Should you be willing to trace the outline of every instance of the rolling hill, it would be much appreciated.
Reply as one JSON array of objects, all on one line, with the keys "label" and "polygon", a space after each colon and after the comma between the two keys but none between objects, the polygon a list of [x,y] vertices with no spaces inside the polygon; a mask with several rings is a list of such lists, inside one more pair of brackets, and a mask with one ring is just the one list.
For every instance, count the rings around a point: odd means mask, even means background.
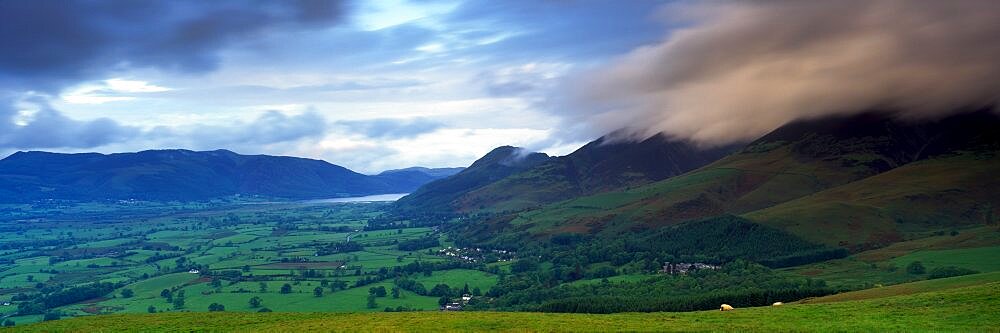
[{"label": "rolling hill", "polygon": [[452,212],[456,210],[455,200],[466,193],[497,181],[513,174],[526,170],[546,162],[552,158],[545,154],[528,152],[521,148],[508,146],[503,146],[493,150],[462,171],[449,177],[431,182],[423,186],[416,191],[397,201],[397,208],[404,211],[439,212]]},{"label": "rolling hill", "polygon": [[375,176],[364,175],[324,161],[301,158],[261,155],[241,155],[225,150],[199,152],[186,150],[152,150],[134,153],[104,154],[91,153],[67,154],[43,152],[18,152],[0,161],[0,202],[14,202],[53,199],[87,201],[113,199],[169,200],[199,200],[238,195],[293,199],[304,199],[357,196],[376,194],[409,192],[423,183],[444,176],[436,171],[413,170],[390,172]]}]

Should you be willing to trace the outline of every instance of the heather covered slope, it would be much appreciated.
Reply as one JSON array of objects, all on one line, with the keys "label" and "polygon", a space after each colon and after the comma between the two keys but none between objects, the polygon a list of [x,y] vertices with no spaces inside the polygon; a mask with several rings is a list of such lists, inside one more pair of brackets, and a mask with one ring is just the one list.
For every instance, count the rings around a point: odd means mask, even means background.
[{"label": "heather covered slope", "polygon": [[224,150],[198,152],[186,150],[152,150],[133,153],[105,154],[65,154],[42,152],[18,152],[0,161],[0,202],[17,202],[48,199],[79,200],[131,199],[152,200],[201,200],[236,195],[297,199],[340,197],[403,192],[413,189],[413,185],[406,176],[394,179],[363,175],[325,161],[290,157],[259,155],[242,155]]},{"label": "heather covered slope", "polygon": [[1000,218],[1000,196],[996,191],[1000,184],[1000,155],[996,152],[963,152],[916,162],[870,177],[744,215],[757,222],[792,232],[814,242],[853,248],[857,250],[879,247],[910,238],[921,232],[960,229],[978,225],[997,225]]},{"label": "heather covered slope", "polygon": [[198,331],[263,331],[286,332],[319,331],[473,331],[496,330],[581,332],[586,331],[785,331],[825,332],[854,331],[962,332],[995,330],[995,322],[1000,321],[1000,312],[989,310],[1000,307],[1000,284],[995,273],[974,276],[942,279],[832,296],[811,301],[774,307],[739,308],[734,311],[710,311],[675,313],[565,314],[502,312],[419,312],[350,314],[302,313],[175,313],[90,316],[15,327],[10,332],[140,331],[149,332]]},{"label": "heather covered slope", "polygon": [[[934,122],[913,123],[873,114],[813,120],[789,124],[752,143],[739,152],[692,172],[641,187],[580,197],[519,214],[516,218],[496,223],[492,230],[515,229],[537,235],[567,232],[589,234],[604,232],[640,231],[723,214],[740,214],[784,228],[795,222],[801,227],[787,229],[808,239],[819,241],[825,234],[823,223],[849,223],[838,217],[854,213],[852,209],[835,210],[838,215],[779,215],[778,210],[758,214],[754,212],[859,181],[899,168],[892,183],[911,184],[909,194],[892,194],[893,188],[880,178],[858,183],[848,190],[861,199],[854,205],[863,205],[873,195],[857,196],[863,193],[873,193],[886,198],[919,196],[913,200],[931,200],[965,202],[964,206],[932,213],[927,218],[963,225],[983,222],[983,215],[970,213],[990,206],[997,196],[985,190],[993,179],[982,179],[997,167],[998,160],[991,157],[1000,148],[1000,120],[995,114],[980,112],[960,115]],[[869,242],[870,233],[885,234],[877,230],[858,233],[858,240],[841,243],[840,238],[832,245],[851,246]],[[909,229],[909,221],[900,215],[900,226],[893,233]],[[938,188],[922,193],[921,184],[939,184]],[[828,197],[822,200],[824,205],[835,205],[840,199]],[[905,207],[916,202],[894,201],[893,205]],[[848,233],[843,237],[851,237],[854,227],[837,229]],[[909,168],[900,168],[916,161],[926,161]],[[909,216],[916,216],[926,212],[915,209]],[[925,225],[927,221],[914,221],[916,226]]]},{"label": "heather covered slope", "polygon": [[612,140],[609,136],[598,139],[565,156],[557,157],[536,167],[510,176],[491,184],[484,186],[457,199],[460,210],[473,211],[483,206],[491,210],[516,210],[564,200],[579,196],[646,184],[678,175],[708,164],[735,150],[736,146],[702,148],[688,142],[671,139],[660,134],[638,142]]}]

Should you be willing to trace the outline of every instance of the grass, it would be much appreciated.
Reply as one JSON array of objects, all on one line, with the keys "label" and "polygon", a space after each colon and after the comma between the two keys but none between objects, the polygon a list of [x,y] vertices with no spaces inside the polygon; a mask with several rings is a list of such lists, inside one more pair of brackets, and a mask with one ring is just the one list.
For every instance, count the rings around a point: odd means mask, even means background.
[{"label": "grass", "polygon": [[978,227],[963,230],[955,235],[934,236],[896,243],[891,246],[858,253],[847,258],[827,261],[784,269],[782,271],[799,276],[823,279],[833,285],[854,287],[879,284],[896,284],[924,278],[906,273],[905,266],[914,261],[921,261],[928,271],[940,266],[955,266],[985,272],[1000,271],[1000,263],[995,259],[1000,257],[1000,233],[994,227]]},{"label": "grass", "polygon": [[[727,312],[711,311],[679,313],[632,313],[601,315],[579,314],[472,312],[345,313],[339,314],[315,313],[180,313],[90,316],[16,327],[11,332],[106,332],[129,331],[156,332],[217,332],[248,331],[289,332],[333,331],[554,331],[577,332],[614,331],[679,331],[690,332],[713,331],[807,331],[830,332],[851,331],[882,332],[964,332],[997,331],[996,324],[1000,319],[1000,283],[988,282],[976,285],[908,293],[884,297],[806,304],[789,304],[779,307],[742,308]],[[949,278],[934,283],[957,284]]]},{"label": "grass", "polygon": [[463,288],[466,283],[471,290],[477,287],[484,293],[497,284],[497,276],[495,275],[480,271],[464,269],[451,269],[453,270],[436,271],[429,277],[421,275],[415,277],[414,280],[420,282],[429,290],[438,284],[445,284],[452,288]]},{"label": "grass", "polygon": [[985,247],[958,249],[938,250],[924,250],[918,251],[896,258],[892,260],[897,266],[902,267],[914,261],[920,261],[929,270],[937,267],[948,266],[956,266],[975,270],[983,272],[1000,271],[1000,246],[994,246],[990,247]]},{"label": "grass", "polygon": [[957,154],[957,155],[916,162],[867,178],[832,188],[744,215],[752,220],[780,228],[815,242],[836,246],[880,247],[903,240],[908,233],[935,230],[961,229],[969,226],[996,223],[992,207],[1000,206],[1000,198],[994,193],[1000,182],[995,176],[1000,170],[1000,155]]},{"label": "grass", "polygon": [[953,289],[986,284],[1000,282],[1000,272],[992,272],[940,279],[926,280],[883,287],[872,288],[868,289],[837,294],[800,301],[799,303],[812,304],[863,300],[905,295],[910,295],[920,293]]},{"label": "grass", "polygon": [[[355,288],[356,280],[373,277],[379,269],[391,269],[418,261],[439,262],[447,259],[424,251],[398,251],[395,242],[421,237],[434,232],[431,228],[421,227],[353,232],[354,240],[366,246],[364,251],[316,256],[324,246],[346,240],[349,232],[320,228],[334,226],[362,229],[372,217],[381,215],[383,204],[347,205],[314,204],[224,205],[191,209],[179,204],[152,207],[112,207],[96,204],[79,204],[56,208],[49,216],[32,210],[37,215],[46,217],[45,224],[23,228],[23,222],[2,220],[11,216],[0,215],[0,246],[15,242],[16,249],[0,252],[0,300],[9,300],[18,293],[35,294],[38,282],[47,287],[62,285],[68,287],[99,281],[122,283],[122,287],[109,294],[54,309],[68,317],[87,316],[97,313],[145,313],[151,305],[158,312],[205,312],[211,303],[222,303],[228,312],[256,312],[247,302],[252,297],[262,297],[265,307],[281,312],[371,312],[400,307],[418,310],[438,309],[438,298],[403,292],[400,298],[380,297],[376,308],[367,308],[368,289],[377,286],[393,288],[391,280]],[[496,283],[496,276],[470,270],[449,272],[436,271],[430,281],[460,288],[466,283],[485,291]],[[10,307],[0,307],[0,321],[9,318],[22,325],[40,321],[42,316],[16,316],[18,301]],[[231,279],[222,278],[221,287],[213,288],[206,277],[211,271],[237,273],[252,281],[232,283]],[[179,309],[159,295],[163,289],[184,290],[185,306]],[[324,281],[346,281],[350,288],[335,291],[326,286],[321,298],[312,294]],[[208,266],[201,274],[189,274],[186,267],[175,272],[180,256],[187,262]],[[51,265],[50,254],[64,252],[74,255]],[[31,243],[67,239],[57,246],[38,248]],[[292,294],[281,294],[279,290],[286,282],[292,285]],[[319,271],[307,279],[299,266]],[[132,289],[134,296],[126,299],[121,293],[122,289]],[[262,292],[257,279],[266,279],[267,290]],[[339,269],[341,262],[347,263],[350,269]],[[98,254],[80,250],[85,246]]]}]

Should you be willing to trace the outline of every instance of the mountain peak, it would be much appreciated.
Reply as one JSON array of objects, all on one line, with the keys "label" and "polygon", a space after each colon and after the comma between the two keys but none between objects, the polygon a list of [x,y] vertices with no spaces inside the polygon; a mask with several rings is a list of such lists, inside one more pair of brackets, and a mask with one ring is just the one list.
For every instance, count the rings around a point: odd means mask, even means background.
[{"label": "mountain peak", "polygon": [[532,152],[524,148],[511,146],[502,146],[494,149],[476,161],[469,167],[470,169],[484,166],[490,164],[498,164],[510,167],[520,167],[524,165],[530,165],[539,163],[550,158],[547,154],[538,152]]}]

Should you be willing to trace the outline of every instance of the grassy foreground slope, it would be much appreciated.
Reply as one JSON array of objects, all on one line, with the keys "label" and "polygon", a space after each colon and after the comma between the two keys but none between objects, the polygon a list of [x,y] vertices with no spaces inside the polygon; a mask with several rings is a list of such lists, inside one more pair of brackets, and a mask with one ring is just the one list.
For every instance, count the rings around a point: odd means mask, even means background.
[{"label": "grassy foreground slope", "polygon": [[1000,285],[997,274],[980,275],[927,281],[869,291],[840,299],[817,299],[815,304],[790,304],[780,307],[746,308],[728,312],[711,311],[678,313],[631,313],[606,315],[478,312],[426,312],[354,314],[288,313],[170,313],[151,315],[111,315],[84,317],[17,327],[10,331],[31,332],[100,332],[123,331],[161,332],[234,331],[471,331],[498,330],[535,331],[766,331],[948,331],[963,332],[996,331],[995,323],[1000,321]]}]

